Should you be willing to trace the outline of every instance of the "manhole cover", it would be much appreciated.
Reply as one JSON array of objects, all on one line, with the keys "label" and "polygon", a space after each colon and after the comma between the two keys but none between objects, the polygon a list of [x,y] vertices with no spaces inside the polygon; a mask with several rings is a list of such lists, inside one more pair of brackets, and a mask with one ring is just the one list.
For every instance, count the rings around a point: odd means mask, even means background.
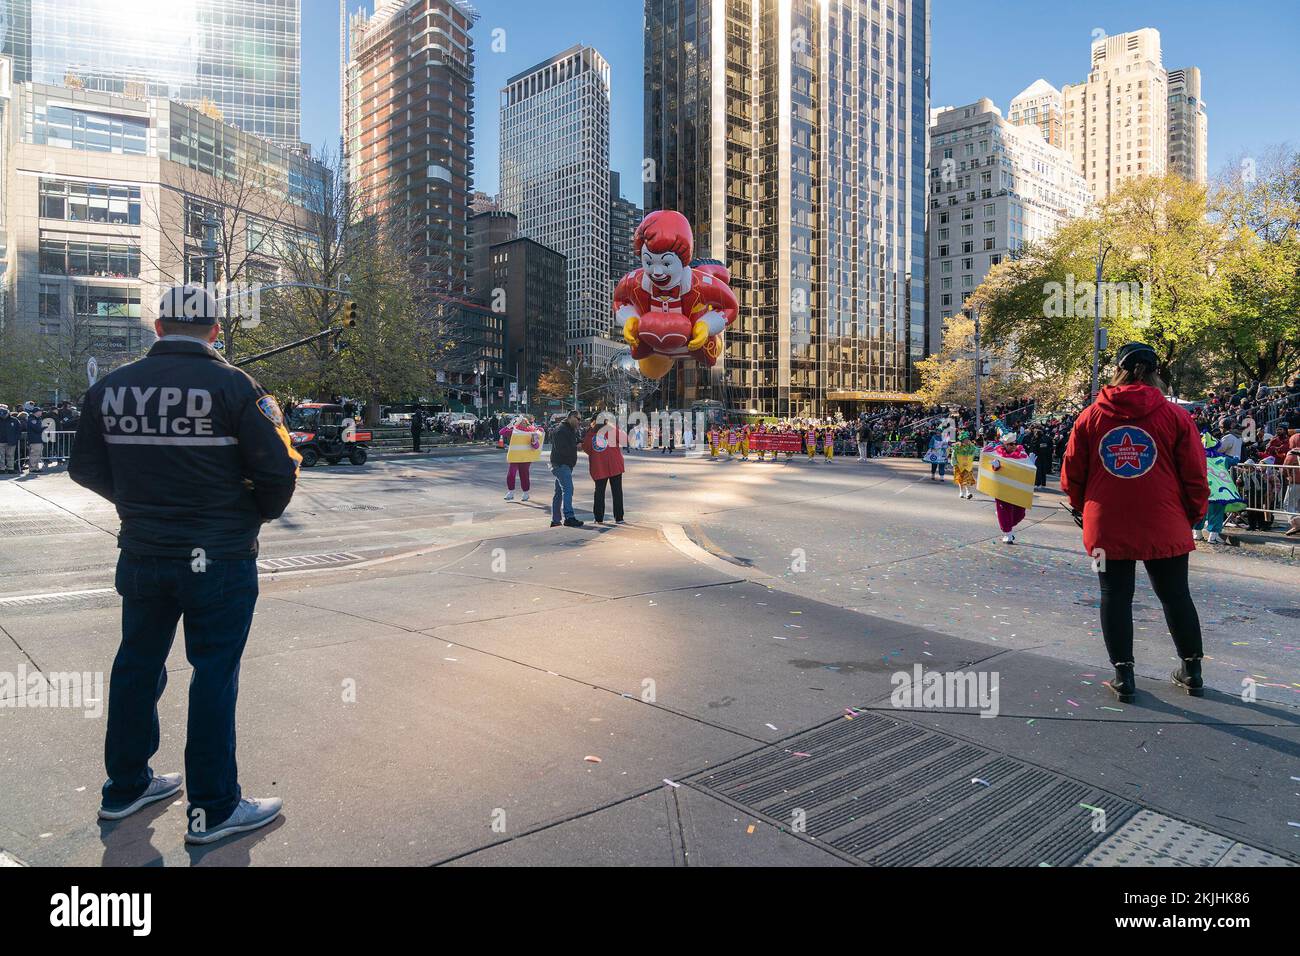
[{"label": "manhole cover", "polygon": [[355,511],[377,511],[382,510],[380,506],[359,504],[350,505],[350,510]]},{"label": "manhole cover", "polygon": [[1269,609],[1271,612],[1284,617],[1300,619],[1300,608],[1285,607],[1283,608],[1273,608]]},{"label": "manhole cover", "polygon": [[[1059,866],[1075,864],[1139,810],[1137,805],[1082,782],[891,716],[865,712],[851,720],[839,719],[687,779],[693,784],[744,806],[781,826],[798,819],[807,834],[871,865]],[[1105,833],[1093,833],[1092,825],[1096,810],[1105,811]]]}]

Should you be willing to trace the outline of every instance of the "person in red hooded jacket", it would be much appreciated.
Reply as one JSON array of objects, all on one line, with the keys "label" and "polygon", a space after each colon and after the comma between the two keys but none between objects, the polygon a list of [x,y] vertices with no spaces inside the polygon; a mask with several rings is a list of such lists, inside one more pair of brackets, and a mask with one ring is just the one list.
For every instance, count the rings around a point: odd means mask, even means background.
[{"label": "person in red hooded jacket", "polygon": [[606,484],[610,486],[612,493],[614,519],[617,524],[624,524],[624,507],[622,489],[622,476],[625,470],[624,458],[619,446],[626,439],[610,416],[597,415],[590,423],[583,436],[582,447],[588,457],[590,474],[595,484],[593,506],[594,523],[604,524]]},{"label": "person in red hooded jacket", "polygon": [[1197,612],[1188,587],[1188,554],[1195,549],[1191,529],[1207,512],[1208,492],[1205,451],[1192,416],[1164,396],[1156,373],[1157,357],[1151,346],[1133,342],[1119,349],[1117,374],[1075,422],[1061,467],[1061,487],[1082,524],[1084,545],[1098,570],[1102,632],[1116,675],[1109,687],[1122,702],[1135,697],[1132,608],[1136,561],[1143,561],[1182,662],[1172,676],[1174,684],[1193,696],[1203,695],[1201,631]]}]

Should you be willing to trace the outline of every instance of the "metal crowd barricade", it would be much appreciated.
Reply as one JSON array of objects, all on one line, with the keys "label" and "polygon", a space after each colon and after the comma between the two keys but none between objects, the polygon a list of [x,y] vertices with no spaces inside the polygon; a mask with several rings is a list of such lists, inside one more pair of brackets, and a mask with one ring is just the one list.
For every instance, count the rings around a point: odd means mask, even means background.
[{"label": "metal crowd barricade", "polygon": [[1232,468],[1232,476],[1240,495],[1246,503],[1246,511],[1275,516],[1290,517],[1300,515],[1300,486],[1300,466],[1288,466],[1275,464],[1238,464]]},{"label": "metal crowd barricade", "polygon": [[[70,457],[75,431],[54,431],[53,441],[42,443],[42,462],[44,467],[58,463],[66,464]],[[15,464],[16,470],[21,471],[26,470],[29,459],[29,444],[25,435],[19,437]]]}]

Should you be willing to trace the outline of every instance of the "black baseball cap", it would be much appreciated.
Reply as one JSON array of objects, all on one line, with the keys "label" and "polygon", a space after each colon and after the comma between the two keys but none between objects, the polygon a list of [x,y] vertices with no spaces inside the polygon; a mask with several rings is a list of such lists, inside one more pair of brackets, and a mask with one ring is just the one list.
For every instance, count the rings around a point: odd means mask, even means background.
[{"label": "black baseball cap", "polygon": [[1158,363],[1157,355],[1152,347],[1144,343],[1136,342],[1131,342],[1122,346],[1118,351],[1116,361],[1118,366],[1131,371],[1133,366],[1139,362],[1146,364],[1152,368],[1156,367]]},{"label": "black baseball cap", "polygon": [[189,324],[197,326],[211,326],[217,324],[219,311],[215,297],[202,285],[194,283],[170,287],[164,291],[158,302],[158,317],[163,321]]}]

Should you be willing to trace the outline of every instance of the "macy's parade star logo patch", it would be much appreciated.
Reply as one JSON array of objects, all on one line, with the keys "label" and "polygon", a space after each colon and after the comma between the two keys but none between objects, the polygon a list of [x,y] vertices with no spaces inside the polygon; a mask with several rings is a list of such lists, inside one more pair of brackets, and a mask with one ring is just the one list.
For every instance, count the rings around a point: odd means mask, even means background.
[{"label": "macy's parade star logo patch", "polygon": [[1140,477],[1150,471],[1157,458],[1156,443],[1150,434],[1136,426],[1127,425],[1114,428],[1107,432],[1100,441],[1099,452],[1103,466],[1110,474],[1123,478]]}]

